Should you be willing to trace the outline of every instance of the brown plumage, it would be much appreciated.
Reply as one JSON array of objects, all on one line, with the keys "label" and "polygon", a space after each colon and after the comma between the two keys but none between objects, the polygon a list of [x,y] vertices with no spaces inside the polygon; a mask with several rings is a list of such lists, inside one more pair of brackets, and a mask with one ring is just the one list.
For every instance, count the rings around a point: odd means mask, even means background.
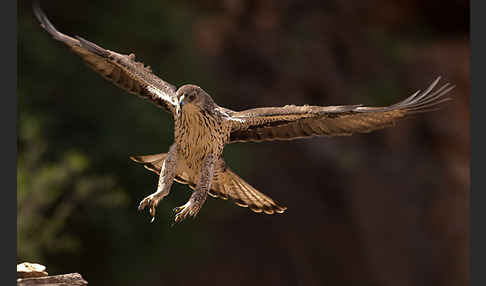
[{"label": "brown plumage", "polygon": [[[233,200],[238,206],[247,207],[253,211],[259,213],[263,212],[267,214],[280,213],[284,212],[287,208],[280,205],[267,196],[266,196],[255,189],[225,166],[224,162],[221,160],[217,167],[217,171],[212,181],[211,187],[208,193],[212,197],[226,200],[229,198]],[[167,153],[161,153],[159,154],[140,156],[134,156],[130,157],[133,161],[144,164],[145,168],[159,175],[163,162],[166,157]],[[182,174],[180,176],[176,176],[175,181],[182,184],[188,184],[191,189],[195,189],[195,184]]]},{"label": "brown plumage", "polygon": [[[44,29],[55,39],[65,44],[74,52],[81,57],[88,66],[112,83],[130,93],[151,101],[158,106],[172,112],[173,107],[177,102],[177,98],[173,97],[176,90],[174,86],[164,81],[152,74],[150,67],[135,61],[135,54],[124,55],[103,48],[78,36],[74,38],[66,35],[56,30],[56,29],[41,10],[36,2],[34,2],[34,13]],[[156,86],[160,94],[155,93],[150,87]]]},{"label": "brown plumage", "polygon": [[231,117],[243,120],[241,125],[234,125],[230,135],[230,143],[252,141],[257,142],[275,140],[290,140],[315,136],[339,136],[350,135],[354,133],[366,133],[394,125],[397,120],[411,114],[425,112],[433,110],[440,104],[450,99],[443,96],[454,87],[447,83],[435,91],[433,90],[439,80],[440,76],[423,92],[418,91],[411,96],[396,104],[386,107],[364,107],[360,105],[336,106],[300,106],[290,105],[282,107],[257,108],[231,113]]},{"label": "brown plumage", "polygon": [[135,161],[141,163],[148,169],[159,175],[157,191],[148,196],[140,202],[139,209],[149,208],[150,214],[155,218],[155,209],[159,201],[168,195],[173,181],[189,185],[194,191],[187,203],[175,209],[176,214],[175,221],[181,221],[190,216],[196,216],[206,199],[207,194],[224,199],[231,198],[237,205],[247,207],[256,212],[270,214],[285,212],[286,208],[255,189],[227,168],[222,156],[224,145],[235,142],[255,142],[275,140],[289,140],[319,136],[339,136],[370,132],[394,125],[398,120],[412,114],[425,112],[437,109],[438,105],[450,99],[444,96],[454,87],[446,84],[435,90],[439,77],[424,92],[417,92],[399,103],[386,107],[365,107],[360,105],[338,106],[300,106],[290,105],[279,107],[256,108],[237,112],[217,105],[208,93],[196,85],[184,85],[178,89],[154,75],[143,63],[136,62],[134,54],[124,55],[103,48],[80,37],[72,38],[56,30],[38,6],[34,6],[34,12],[42,27],[55,39],[63,43],[82,58],[92,69],[109,81],[127,91],[150,101],[172,114],[175,122],[174,134],[175,140],[168,153],[129,157]]}]

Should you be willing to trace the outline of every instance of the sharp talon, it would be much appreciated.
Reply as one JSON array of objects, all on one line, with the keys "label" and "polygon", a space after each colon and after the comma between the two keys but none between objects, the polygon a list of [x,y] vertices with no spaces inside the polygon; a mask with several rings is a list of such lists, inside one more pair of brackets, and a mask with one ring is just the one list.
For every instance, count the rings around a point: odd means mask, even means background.
[{"label": "sharp talon", "polygon": [[153,193],[146,197],[139,203],[138,210],[141,211],[147,208],[150,215],[151,215],[152,219],[151,220],[151,224],[154,220],[154,218],[156,213],[156,209],[159,202],[159,201],[165,196],[158,191],[154,193]]},{"label": "sharp talon", "polygon": [[150,222],[151,223],[153,223],[155,219],[155,215],[154,218],[153,216]]},{"label": "sharp talon", "polygon": [[155,207],[152,205],[149,210],[150,215],[153,217],[155,216]]}]

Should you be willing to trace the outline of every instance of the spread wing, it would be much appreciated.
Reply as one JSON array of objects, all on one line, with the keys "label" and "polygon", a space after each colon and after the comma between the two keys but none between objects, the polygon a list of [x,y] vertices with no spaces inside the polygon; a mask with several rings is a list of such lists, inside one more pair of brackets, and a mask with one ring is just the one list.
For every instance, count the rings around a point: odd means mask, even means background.
[{"label": "spread wing", "polygon": [[140,62],[135,62],[135,54],[124,55],[103,48],[80,37],[73,38],[58,31],[49,21],[36,2],[34,2],[33,9],[35,14],[41,25],[52,37],[68,46],[71,50],[82,58],[87,65],[106,79],[124,90],[148,100],[174,114],[175,114],[177,105],[176,88],[172,85],[160,79],[152,73],[150,67],[146,66]]},{"label": "spread wing", "polygon": [[365,133],[391,126],[399,119],[411,114],[426,112],[437,109],[439,104],[451,99],[443,96],[455,87],[447,84],[435,90],[434,89],[440,79],[440,76],[423,92],[418,91],[404,100],[393,105],[385,107],[366,107],[359,105],[337,106],[300,106],[290,105],[282,107],[258,108],[237,112],[230,113],[233,125],[230,135],[230,143],[237,142],[255,142],[277,140],[290,140],[315,136],[337,136],[350,135],[354,133]]}]

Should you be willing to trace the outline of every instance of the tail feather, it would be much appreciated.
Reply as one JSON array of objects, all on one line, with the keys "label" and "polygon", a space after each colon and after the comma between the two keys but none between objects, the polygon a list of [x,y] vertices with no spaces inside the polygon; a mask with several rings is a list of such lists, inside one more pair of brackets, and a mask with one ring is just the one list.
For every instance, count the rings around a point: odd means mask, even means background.
[{"label": "tail feather", "polygon": [[[219,170],[215,170],[215,175],[208,194],[213,197],[219,198],[225,200],[231,198],[237,206],[247,207],[253,211],[259,213],[271,214],[278,213],[282,213],[288,208],[278,204],[274,200],[255,189],[241,178],[226,167],[220,167]],[[159,174],[164,160],[167,154],[162,152],[161,154],[157,154],[141,156],[132,156],[129,158],[138,163],[142,163],[146,169]],[[188,177],[180,176],[178,174],[175,178],[176,181],[183,184],[188,184],[191,189],[195,189],[195,183],[190,181]],[[224,166],[224,164],[220,164],[217,166]]]},{"label": "tail feather", "polygon": [[162,153],[158,154],[149,155],[137,156],[130,156],[129,158],[135,162],[144,164],[145,168],[158,174],[160,173],[160,170],[165,159],[167,155],[167,153]]}]

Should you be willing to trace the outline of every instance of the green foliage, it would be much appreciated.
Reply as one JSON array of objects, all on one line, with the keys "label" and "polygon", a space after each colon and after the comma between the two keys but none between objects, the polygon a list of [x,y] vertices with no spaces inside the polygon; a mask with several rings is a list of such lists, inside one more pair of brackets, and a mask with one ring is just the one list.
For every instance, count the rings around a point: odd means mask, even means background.
[{"label": "green foliage", "polygon": [[86,155],[74,149],[64,152],[59,160],[51,161],[46,159],[47,142],[42,134],[42,124],[33,117],[25,115],[20,118],[19,127],[19,146],[22,146],[18,159],[17,179],[18,183],[17,200],[17,213],[18,261],[43,261],[45,253],[54,254],[64,252],[72,253],[79,251],[80,239],[66,232],[66,225],[80,206],[90,204],[105,208],[118,207],[127,204],[127,198],[123,193],[113,177],[108,174],[100,175],[92,174],[89,170],[89,161]]}]

